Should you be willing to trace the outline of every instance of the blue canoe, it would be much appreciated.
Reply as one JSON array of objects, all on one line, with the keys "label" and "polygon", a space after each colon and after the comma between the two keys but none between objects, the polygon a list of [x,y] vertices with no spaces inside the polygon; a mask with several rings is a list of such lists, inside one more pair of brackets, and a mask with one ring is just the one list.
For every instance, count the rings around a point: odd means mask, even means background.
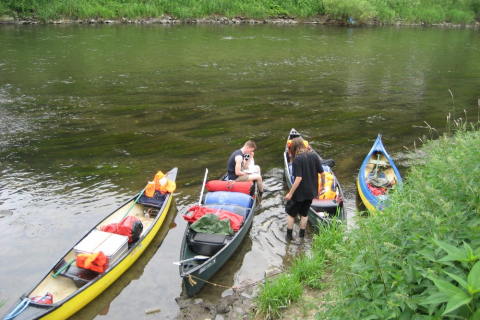
[{"label": "blue canoe", "polygon": [[358,176],[357,185],[360,197],[363,203],[370,212],[381,211],[388,205],[388,191],[402,184],[402,179],[400,173],[383,145],[381,138],[381,134],[379,134],[373,146],[367,155],[361,166]]}]

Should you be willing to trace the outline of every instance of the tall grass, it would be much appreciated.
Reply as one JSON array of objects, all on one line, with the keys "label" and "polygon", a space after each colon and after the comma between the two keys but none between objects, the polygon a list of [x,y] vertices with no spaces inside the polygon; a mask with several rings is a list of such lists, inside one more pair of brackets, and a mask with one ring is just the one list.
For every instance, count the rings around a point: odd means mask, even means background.
[{"label": "tall grass", "polygon": [[447,22],[466,24],[480,19],[480,0],[426,0],[422,1],[400,0],[168,0],[77,0],[2,0],[0,4],[0,14],[6,14],[24,17],[35,16],[45,20],[54,19],[61,17],[77,19],[94,18],[119,19],[124,18],[151,18],[170,15],[180,19],[209,17],[216,15],[226,16],[230,18],[237,16],[260,19],[285,16],[303,19],[323,15],[340,20],[347,21],[351,18],[358,22],[364,22],[376,19],[382,22],[389,23],[399,20],[410,22],[436,23]]},{"label": "tall grass", "polygon": [[345,225],[340,224],[337,220],[333,220],[330,225],[320,225],[319,234],[315,236],[312,245],[312,251],[308,254],[304,254],[293,261],[292,266],[287,272],[272,280],[267,280],[255,301],[256,313],[264,318],[269,319],[280,317],[282,309],[288,307],[291,303],[296,301],[301,297],[304,284],[315,289],[324,289],[327,283],[326,278],[331,276],[332,271],[329,265],[329,258],[330,252],[334,249],[337,244],[342,242],[345,234]]},{"label": "tall grass", "polygon": [[347,243],[337,245],[332,266],[338,270],[334,288],[326,303],[327,310],[318,314],[317,319],[476,319],[480,314],[480,195],[478,179],[480,175],[480,133],[477,126],[470,133],[465,130],[466,124],[451,138],[443,137],[437,141],[427,141],[424,147],[428,158],[425,164],[412,167],[404,183],[404,187],[391,196],[390,206],[383,215],[357,220],[358,229],[350,233]]},{"label": "tall grass", "polygon": [[[445,135],[436,141],[425,139],[423,149],[426,156],[413,165],[404,180],[403,188],[390,195],[390,206],[380,215],[356,218],[354,229],[348,231],[342,226],[322,229],[315,238],[311,253],[298,258],[289,271],[290,277],[300,282],[294,286],[307,285],[320,290],[329,291],[326,297],[316,303],[319,309],[315,319],[479,319],[480,313],[480,168],[480,121],[473,126],[465,121],[456,121],[452,135]],[[269,318],[281,316],[281,308],[269,302],[262,290],[256,302],[258,312]],[[264,286],[275,301],[282,299],[279,284],[273,281]],[[436,131],[432,127],[430,137]]]}]

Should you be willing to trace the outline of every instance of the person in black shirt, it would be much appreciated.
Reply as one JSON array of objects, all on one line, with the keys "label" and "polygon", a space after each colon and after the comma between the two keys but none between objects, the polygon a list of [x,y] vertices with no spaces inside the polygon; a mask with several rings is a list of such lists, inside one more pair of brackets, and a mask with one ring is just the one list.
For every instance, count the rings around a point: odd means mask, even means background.
[{"label": "person in black shirt", "polygon": [[318,197],[318,174],[321,174],[322,190],[319,192],[322,193],[325,180],[324,173],[319,156],[306,148],[301,137],[293,138],[290,148],[290,160],[293,164],[293,174],[295,178],[291,189],[285,197],[287,201],[285,208],[287,215],[287,238],[293,241],[293,229],[294,219],[299,213],[301,216],[299,237],[302,238],[305,236],[305,231],[308,219],[308,211],[313,199]]}]

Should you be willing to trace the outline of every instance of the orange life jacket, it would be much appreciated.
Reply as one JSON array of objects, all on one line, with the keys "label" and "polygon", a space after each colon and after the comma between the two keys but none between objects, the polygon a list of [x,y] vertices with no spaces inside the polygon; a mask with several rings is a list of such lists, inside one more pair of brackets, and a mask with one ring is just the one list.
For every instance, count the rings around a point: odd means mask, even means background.
[{"label": "orange life jacket", "polygon": [[145,190],[145,195],[150,198],[154,196],[155,190],[155,181],[149,181]]},{"label": "orange life jacket", "polygon": [[155,176],[155,181],[154,179],[155,185],[155,190],[159,191],[163,194],[168,193],[166,192],[172,193],[175,191],[176,187],[176,183],[173,181],[167,179],[165,174],[161,171],[158,171],[156,175]]},{"label": "orange life jacket", "polygon": [[108,260],[104,253],[100,251],[96,253],[90,253],[80,254],[76,256],[76,263],[77,267],[78,267],[91,270],[98,272],[104,272],[108,264],[107,265]]},{"label": "orange life jacket", "polygon": [[[332,173],[328,172],[324,172],[325,178],[325,184],[324,193],[323,193],[317,198],[320,199],[335,199],[336,195],[335,187],[334,182],[335,184],[335,179]],[[318,177],[318,193],[320,193],[322,185],[321,180],[321,174],[319,174]]]}]

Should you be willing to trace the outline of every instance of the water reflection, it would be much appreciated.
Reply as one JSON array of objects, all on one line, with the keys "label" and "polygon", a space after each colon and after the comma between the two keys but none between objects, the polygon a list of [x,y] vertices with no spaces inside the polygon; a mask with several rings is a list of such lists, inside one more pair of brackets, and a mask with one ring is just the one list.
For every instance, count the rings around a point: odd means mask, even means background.
[{"label": "water reflection", "polygon": [[[320,154],[336,161],[335,172],[344,189],[349,218],[355,209],[357,171],[378,133],[382,133],[386,147],[404,175],[408,162],[403,145],[412,148],[413,141],[427,133],[423,120],[443,133],[446,114],[453,111],[450,90],[454,93],[456,111],[465,109],[471,119],[476,115],[480,84],[479,36],[477,30],[421,28],[348,28],[305,26],[64,26],[0,26],[0,212],[13,212],[0,219],[0,274],[4,274],[0,297],[10,298],[5,308],[32,285],[55,259],[98,220],[144,186],[155,172],[177,166],[179,170],[175,198],[179,213],[174,218],[175,225],[140,268],[119,281],[78,318],[93,318],[109,305],[107,319],[136,318],[149,308],[160,307],[159,318],[173,318],[179,308],[173,301],[182,291],[178,268],[171,263],[178,260],[185,222],[181,214],[198,201],[204,169],[208,166],[211,180],[224,174],[229,155],[247,139],[254,139],[258,147],[256,158],[264,173],[266,192],[242,251],[212,281],[232,286],[259,281],[268,267],[287,265],[293,256],[308,250],[312,238],[308,233],[306,243],[286,245],[285,238],[283,163],[282,155],[285,138],[292,127],[298,128]],[[202,294],[214,299],[220,297],[222,291],[206,289]]]}]

